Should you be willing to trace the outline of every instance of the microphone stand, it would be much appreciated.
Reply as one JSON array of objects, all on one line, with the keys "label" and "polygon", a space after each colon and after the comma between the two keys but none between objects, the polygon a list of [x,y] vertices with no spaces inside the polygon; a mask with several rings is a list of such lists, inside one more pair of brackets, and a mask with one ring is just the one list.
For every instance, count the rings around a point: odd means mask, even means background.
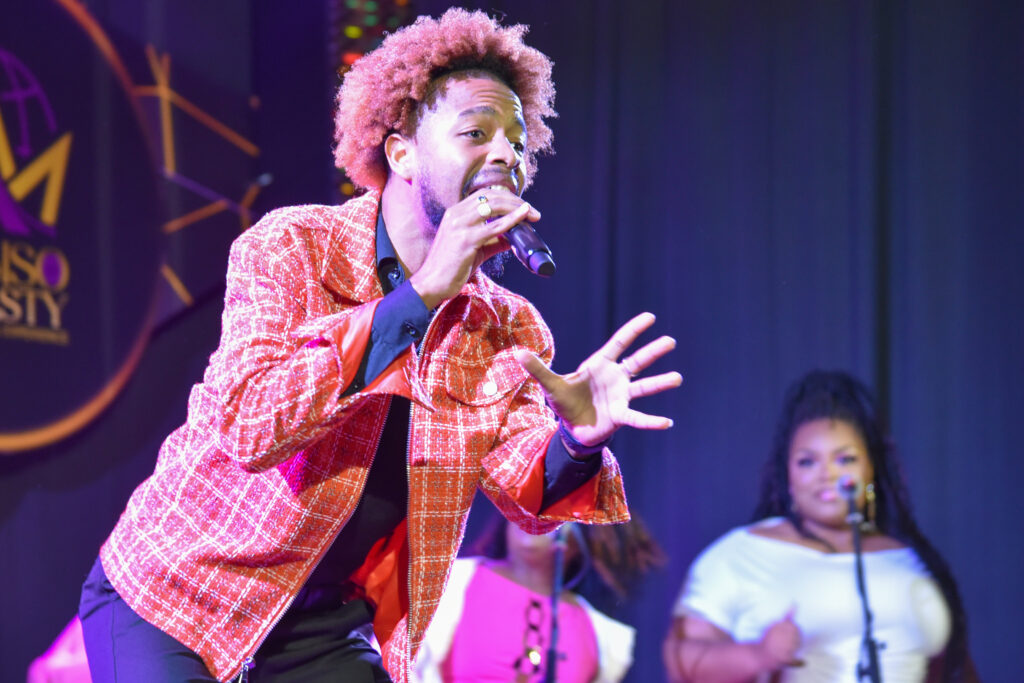
[{"label": "microphone stand", "polygon": [[569,526],[567,523],[558,533],[554,546],[555,550],[554,557],[554,572],[550,602],[550,635],[543,683],[556,683],[557,645],[559,635],[558,612],[558,607],[560,595],[563,589],[563,574],[564,556],[567,543],[566,538]]},{"label": "microphone stand", "polygon": [[[863,514],[857,509],[854,495],[847,496],[849,510],[846,520],[852,527],[856,582],[863,610],[864,626],[861,660],[857,665],[856,672],[858,681],[866,679],[873,683],[881,683],[881,677],[878,656],[878,643],[873,639],[872,626],[873,618],[868,601],[863,564],[861,542],[861,524],[864,519]],[[866,654],[867,662],[863,661]]]}]

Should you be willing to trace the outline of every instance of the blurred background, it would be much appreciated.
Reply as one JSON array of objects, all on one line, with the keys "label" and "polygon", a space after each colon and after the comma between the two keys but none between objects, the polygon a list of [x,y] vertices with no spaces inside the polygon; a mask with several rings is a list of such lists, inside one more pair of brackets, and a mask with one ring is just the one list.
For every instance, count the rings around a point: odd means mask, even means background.
[{"label": "blurred background", "polygon": [[[668,433],[619,433],[614,442],[630,500],[670,558],[628,601],[600,605],[640,631],[631,682],[663,680],[659,648],[685,569],[707,542],[750,517],[784,387],[811,367],[849,369],[874,388],[890,421],[920,525],[951,564],[966,603],[973,656],[984,681],[1018,681],[1024,535],[1012,422],[1024,412],[1024,5],[1017,2],[634,0],[491,0],[462,3],[531,27],[527,41],[553,58],[556,84],[555,155],[543,158],[529,198],[544,214],[538,228],[556,255],[558,273],[544,281],[513,265],[505,283],[535,301],[556,335],[555,370],[568,372],[631,315],[648,309],[658,316],[656,331],[677,337],[678,349],[653,369],[679,369],[686,379],[680,391],[640,402],[639,408],[676,420]],[[217,343],[227,248],[240,232],[276,205],[342,202],[352,191],[331,157],[333,95],[347,64],[418,14],[440,14],[450,3],[431,0],[305,0],[300,3],[233,0],[12,0],[0,12],[0,564],[0,681],[17,681],[75,612],[81,582],[134,487],[151,471],[160,442],[184,420],[188,392]],[[481,502],[469,529],[492,512]]]}]

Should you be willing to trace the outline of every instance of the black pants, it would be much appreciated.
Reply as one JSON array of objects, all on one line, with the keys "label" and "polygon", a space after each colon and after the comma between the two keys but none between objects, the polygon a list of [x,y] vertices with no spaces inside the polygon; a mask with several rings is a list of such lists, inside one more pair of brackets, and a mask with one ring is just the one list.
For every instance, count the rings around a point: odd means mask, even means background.
[{"label": "black pants", "polygon": [[[391,683],[383,667],[380,655],[366,637],[373,614],[365,601],[355,600],[340,604],[335,592],[304,589],[258,649],[248,680],[252,683]],[[215,681],[198,655],[159,629],[145,621],[129,608],[109,582],[98,559],[84,585],[79,611],[93,683],[134,683],[140,681],[156,683],[211,683]]]}]

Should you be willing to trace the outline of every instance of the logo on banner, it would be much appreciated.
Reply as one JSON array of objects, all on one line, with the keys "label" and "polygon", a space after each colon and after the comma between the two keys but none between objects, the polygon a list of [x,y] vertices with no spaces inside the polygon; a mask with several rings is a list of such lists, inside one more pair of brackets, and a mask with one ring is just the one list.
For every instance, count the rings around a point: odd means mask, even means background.
[{"label": "logo on banner", "polygon": [[128,71],[105,33],[77,0],[36,0],[4,8],[0,27],[0,355],[0,382],[9,397],[0,411],[0,453],[28,450],[53,443],[85,426],[113,400],[132,373],[148,338],[161,261],[163,208],[159,201],[156,166]]},{"label": "logo on banner", "polygon": [[[0,91],[0,102],[7,106],[7,118],[0,105],[0,334],[39,343],[68,344],[68,331],[63,327],[62,312],[69,300],[70,264],[65,252],[50,242],[55,236],[73,137],[70,131],[61,131],[48,98],[31,71],[12,54],[0,48],[0,70],[7,78]],[[34,243],[27,238],[42,240]]]}]

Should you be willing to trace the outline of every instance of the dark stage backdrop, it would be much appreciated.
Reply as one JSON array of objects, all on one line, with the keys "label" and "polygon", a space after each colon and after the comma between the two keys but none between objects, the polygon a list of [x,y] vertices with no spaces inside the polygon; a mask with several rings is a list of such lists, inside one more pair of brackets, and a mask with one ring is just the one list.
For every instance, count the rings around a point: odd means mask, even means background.
[{"label": "dark stage backdrop", "polygon": [[[658,314],[658,330],[678,338],[678,350],[654,369],[678,368],[687,380],[673,395],[645,400],[641,407],[676,420],[669,433],[622,433],[614,440],[631,503],[667,551],[669,563],[639,588],[635,600],[609,609],[640,631],[631,682],[662,680],[659,647],[685,569],[702,547],[729,528],[748,520],[782,390],[809,367],[845,367],[875,386],[891,419],[919,522],[953,567],[967,605],[973,653],[984,681],[1016,681],[1024,592],[1016,575],[1024,560],[1011,424],[1022,412],[1023,349],[1024,168],[1024,8],[1018,3],[637,1],[509,2],[466,3],[531,25],[530,42],[554,58],[560,117],[554,121],[556,155],[544,159],[530,198],[545,214],[540,228],[556,254],[560,272],[547,282],[513,271],[508,283],[538,303],[559,342],[555,369],[567,372],[629,316],[644,309]],[[0,456],[0,575],[6,588],[0,625],[0,680],[15,681],[73,613],[81,580],[134,485],[150,471],[161,439],[184,418],[185,398],[216,342],[219,308],[216,286],[189,307],[163,321],[124,392],[87,431],[40,451]],[[141,43],[156,42],[189,57],[212,87],[232,78],[231,89],[260,97],[247,129],[262,152],[248,162],[249,175],[274,174],[252,211],[283,203],[336,200],[329,154],[332,75],[324,35],[328,12],[320,3],[219,3],[110,0],[89,5],[99,18]],[[416,10],[437,15],[448,3],[419,0]],[[4,406],[17,397],[4,386]]]}]

